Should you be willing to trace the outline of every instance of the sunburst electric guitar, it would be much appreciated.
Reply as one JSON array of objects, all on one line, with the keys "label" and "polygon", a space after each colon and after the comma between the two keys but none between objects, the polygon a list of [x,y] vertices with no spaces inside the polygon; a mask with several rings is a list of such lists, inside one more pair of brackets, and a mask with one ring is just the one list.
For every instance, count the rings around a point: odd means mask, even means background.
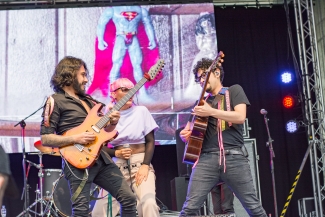
[{"label": "sunburst electric guitar", "polygon": [[[191,123],[190,129],[192,132],[188,141],[185,147],[183,159],[183,163],[192,164],[196,162],[200,155],[201,149],[208,122],[208,117],[193,116]],[[202,88],[202,91],[199,99],[197,105],[201,106],[202,105],[204,104],[204,97],[207,85],[212,69],[215,69],[216,65],[221,64],[223,61],[224,54],[221,50],[207,71],[204,84]]]},{"label": "sunburst electric guitar", "polygon": [[146,82],[155,78],[160,72],[164,66],[164,62],[161,58],[156,64],[151,67],[148,73],[145,73],[144,77],[120,100],[116,103],[112,109],[105,115],[101,117],[98,114],[101,109],[103,105],[99,104],[95,105],[89,112],[86,118],[82,124],[65,132],[62,136],[69,136],[79,134],[83,132],[92,132],[96,135],[96,139],[91,143],[85,145],[79,144],[71,144],[60,148],[61,156],[65,158],[69,163],[76,167],[80,169],[84,169],[94,164],[98,157],[101,149],[106,141],[112,141],[118,136],[118,132],[115,129],[111,132],[106,132],[104,128],[110,120],[109,116],[113,111],[117,111],[121,109],[129,100]]}]

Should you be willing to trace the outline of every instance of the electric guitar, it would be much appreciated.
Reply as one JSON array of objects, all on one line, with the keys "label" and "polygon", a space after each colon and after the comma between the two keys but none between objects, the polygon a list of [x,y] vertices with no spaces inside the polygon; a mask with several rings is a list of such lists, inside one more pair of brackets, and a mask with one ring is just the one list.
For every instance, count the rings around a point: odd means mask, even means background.
[{"label": "electric guitar", "polygon": [[98,113],[102,109],[103,105],[101,104],[96,104],[89,112],[86,118],[82,124],[65,132],[62,136],[69,136],[79,134],[83,132],[92,132],[96,135],[96,139],[92,142],[85,145],[81,144],[71,144],[64,146],[59,149],[61,156],[65,158],[69,163],[76,167],[80,169],[84,169],[94,164],[98,157],[100,153],[101,149],[106,141],[112,141],[118,136],[118,132],[115,129],[111,132],[106,132],[104,128],[110,120],[109,115],[114,111],[119,111],[129,100],[147,81],[155,78],[157,74],[159,74],[162,69],[164,65],[164,60],[159,59],[156,64],[151,67],[148,73],[145,73],[144,77],[120,100],[113,107],[105,116],[99,117]]},{"label": "electric guitar", "polygon": [[[204,137],[208,123],[208,117],[193,116],[190,127],[190,129],[192,132],[189,139],[186,144],[184,152],[183,161],[183,163],[192,164],[196,162],[200,155],[201,150]],[[204,97],[207,85],[212,69],[215,70],[215,67],[223,62],[224,53],[221,50],[211,65],[206,71],[206,75],[203,87],[202,88],[201,94],[199,99],[197,105],[200,106],[204,104]]]}]

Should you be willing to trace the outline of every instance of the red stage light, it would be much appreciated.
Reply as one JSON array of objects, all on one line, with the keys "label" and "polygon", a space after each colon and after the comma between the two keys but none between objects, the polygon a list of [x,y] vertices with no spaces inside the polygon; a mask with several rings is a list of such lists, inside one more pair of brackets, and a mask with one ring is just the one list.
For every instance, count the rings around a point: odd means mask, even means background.
[{"label": "red stage light", "polygon": [[283,106],[286,108],[292,108],[294,106],[295,102],[293,97],[291,96],[285,96],[283,99]]}]

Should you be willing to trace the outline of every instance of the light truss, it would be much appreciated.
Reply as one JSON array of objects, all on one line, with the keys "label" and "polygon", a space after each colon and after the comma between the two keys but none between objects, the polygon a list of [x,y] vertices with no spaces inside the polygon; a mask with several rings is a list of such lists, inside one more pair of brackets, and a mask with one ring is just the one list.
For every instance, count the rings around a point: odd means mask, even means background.
[{"label": "light truss", "polygon": [[234,1],[228,0],[213,0],[214,5],[218,6],[227,7],[235,7],[239,6],[250,7],[257,7],[255,8],[264,7],[271,7],[274,5],[282,5],[284,4],[284,0],[253,0],[255,1],[249,0],[238,0]]},{"label": "light truss", "polygon": [[324,171],[325,142],[324,139],[325,134],[324,109],[324,105],[323,96],[321,75],[320,71],[318,53],[316,32],[312,0],[294,0],[294,4],[295,14],[300,60],[301,79],[302,81],[303,97],[306,119],[308,127],[308,140],[312,145],[310,153],[310,158],[312,174],[313,188],[313,195],[315,203],[315,212],[317,217],[323,217],[323,207],[322,202],[325,198]]},{"label": "light truss", "polygon": [[0,10],[20,9],[33,8],[46,8],[69,7],[78,7],[101,6],[105,6],[110,5],[114,6],[123,5],[136,5],[169,4],[174,4],[195,3],[210,2],[217,6],[226,7],[235,7],[239,6],[250,7],[271,7],[274,5],[283,5],[285,0],[0,0]]},{"label": "light truss", "polygon": [[160,4],[158,5],[171,4],[178,4],[201,3],[212,3],[212,0],[0,0],[0,10],[22,9],[45,8],[54,8],[79,7],[112,6],[135,5],[153,5]]}]

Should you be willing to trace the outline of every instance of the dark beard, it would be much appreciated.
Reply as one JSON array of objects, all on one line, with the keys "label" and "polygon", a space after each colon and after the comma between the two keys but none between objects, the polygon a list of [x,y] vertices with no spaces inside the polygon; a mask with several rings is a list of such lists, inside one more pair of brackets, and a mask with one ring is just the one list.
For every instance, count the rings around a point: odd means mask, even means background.
[{"label": "dark beard", "polygon": [[76,92],[77,95],[85,96],[85,90],[81,89],[82,84],[78,83],[78,80],[76,79],[74,79],[72,86]]}]

